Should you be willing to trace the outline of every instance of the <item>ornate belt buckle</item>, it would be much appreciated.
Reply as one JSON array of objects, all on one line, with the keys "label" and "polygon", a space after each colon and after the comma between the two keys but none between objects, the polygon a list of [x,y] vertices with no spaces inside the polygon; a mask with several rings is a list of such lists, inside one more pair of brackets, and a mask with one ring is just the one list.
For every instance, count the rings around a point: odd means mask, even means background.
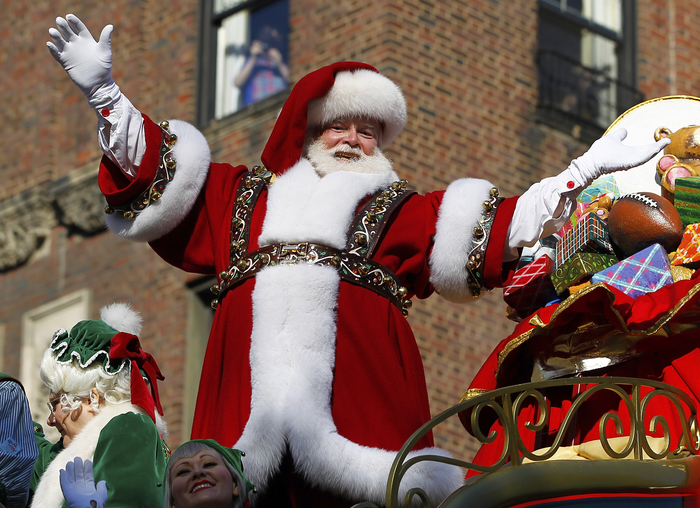
[{"label": "ornate belt buckle", "polygon": [[290,244],[282,243],[280,244],[279,259],[279,264],[296,264],[305,258],[308,248],[308,241],[296,244]]}]

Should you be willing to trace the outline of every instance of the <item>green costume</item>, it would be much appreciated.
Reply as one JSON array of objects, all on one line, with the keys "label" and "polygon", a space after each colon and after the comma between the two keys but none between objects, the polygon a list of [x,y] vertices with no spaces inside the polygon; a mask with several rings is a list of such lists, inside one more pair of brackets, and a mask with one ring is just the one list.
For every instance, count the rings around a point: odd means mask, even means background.
[{"label": "green costume", "polygon": [[[129,372],[131,402],[117,402],[109,397],[101,399],[99,410],[71,440],[68,446],[63,449],[61,444],[42,443],[40,456],[35,465],[35,479],[40,478],[34,494],[32,508],[67,508],[60,485],[58,472],[77,457],[93,462],[94,483],[106,480],[109,498],[104,508],[151,508],[162,506],[164,493],[163,480],[169,455],[169,451],[156,424],[155,410],[161,412],[157,397],[156,380],[162,377],[152,357],[141,349],[137,336],[140,331],[140,319],[134,319],[130,307],[117,304],[102,310],[102,321],[81,321],[68,332],[62,329],[56,332],[50,346],[57,364],[70,365],[70,369],[81,370],[99,364],[107,376]],[[131,324],[122,328],[107,317],[112,317],[117,317]],[[49,387],[58,393],[62,386]]]}]

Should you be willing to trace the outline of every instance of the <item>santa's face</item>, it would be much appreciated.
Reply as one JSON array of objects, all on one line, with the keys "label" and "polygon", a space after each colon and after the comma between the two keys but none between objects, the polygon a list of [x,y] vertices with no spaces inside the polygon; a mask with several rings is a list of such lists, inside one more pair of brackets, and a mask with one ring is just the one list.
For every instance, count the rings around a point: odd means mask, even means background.
[{"label": "santa's face", "polygon": [[343,171],[372,174],[380,174],[392,171],[392,162],[386,158],[379,147],[381,138],[381,128],[377,121],[355,117],[334,121],[314,139],[307,144],[306,155],[318,173],[322,177],[334,172]]},{"label": "santa's face", "polygon": [[[340,161],[354,162],[358,159],[357,150],[361,150],[366,155],[371,156],[380,143],[381,129],[379,124],[376,120],[366,119],[359,117],[351,117],[344,119],[336,120],[324,129],[320,137],[326,149],[333,149],[335,153],[335,157]],[[351,150],[343,150],[349,148]]]}]

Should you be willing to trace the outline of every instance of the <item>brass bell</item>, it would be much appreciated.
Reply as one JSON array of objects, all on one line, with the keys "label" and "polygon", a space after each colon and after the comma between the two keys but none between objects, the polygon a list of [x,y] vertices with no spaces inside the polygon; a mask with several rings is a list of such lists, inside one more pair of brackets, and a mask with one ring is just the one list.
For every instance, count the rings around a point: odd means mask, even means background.
[{"label": "brass bell", "polygon": [[363,233],[356,233],[356,239],[357,243],[361,245],[365,245],[367,242],[367,236]]},{"label": "brass bell", "polygon": [[340,265],[341,261],[342,261],[340,257],[336,255],[331,258],[331,263],[335,266],[336,266]]},{"label": "brass bell", "polygon": [[154,201],[158,201],[162,196],[162,194],[156,190],[154,188],[151,193],[151,199]]},{"label": "brass bell", "polygon": [[475,270],[476,268],[476,263],[473,259],[469,259],[466,266],[471,271]]},{"label": "brass bell", "polygon": [[496,187],[492,187],[489,192],[491,197],[495,198],[499,197],[499,191]]},{"label": "brass bell", "polygon": [[176,134],[172,134],[172,132],[167,139],[167,143],[170,148],[171,148],[174,146],[178,139],[178,137]]},{"label": "brass bell", "polygon": [[242,258],[237,261],[236,265],[239,270],[245,270],[248,266],[248,262],[246,258]]},{"label": "brass bell", "polygon": [[110,205],[106,205],[104,209],[104,213],[108,215],[112,215],[115,211]]},{"label": "brass bell", "polygon": [[412,300],[408,299],[404,299],[403,301],[402,299],[402,305],[403,309],[410,309],[412,306]]},{"label": "brass bell", "polygon": [[368,211],[366,215],[367,219],[370,223],[375,223],[377,220],[377,216],[375,212],[369,211]]},{"label": "brass bell", "polygon": [[491,210],[493,207],[490,201],[484,201],[483,203],[483,207],[486,212],[491,211]]},{"label": "brass bell", "polygon": [[383,206],[386,202],[385,198],[381,196],[378,196],[375,201],[378,206]]},{"label": "brass bell", "polygon": [[408,181],[405,179],[401,179],[399,182],[400,187],[402,188],[406,188],[408,185]]},{"label": "brass bell", "polygon": [[230,275],[228,271],[222,271],[221,273],[220,271],[219,278],[222,280],[228,280],[230,279]]},{"label": "brass bell", "polygon": [[171,158],[167,159],[166,160],[166,167],[171,170],[176,168],[177,163],[176,163],[175,159]]},{"label": "brass bell", "polygon": [[255,186],[255,182],[252,178],[248,177],[247,176],[244,182],[244,186],[248,189],[250,189],[254,187]]},{"label": "brass bell", "polygon": [[269,264],[270,260],[271,259],[269,254],[265,253],[262,253],[260,256],[261,263],[265,265]]},{"label": "brass bell", "polygon": [[484,235],[484,231],[482,227],[477,225],[478,226],[474,227],[474,235],[477,237],[481,237]]},{"label": "brass bell", "polygon": [[218,295],[219,294],[221,289],[220,285],[216,284],[215,284],[211,286],[210,290],[214,295]]},{"label": "brass bell", "polygon": [[166,120],[159,122],[159,125],[162,129],[168,131],[170,126],[168,121]]},{"label": "brass bell", "polygon": [[396,182],[392,182],[391,186],[392,190],[396,191],[400,189],[401,187],[400,182],[398,181],[394,181]]},{"label": "brass bell", "polygon": [[135,215],[133,211],[125,211],[123,215],[124,219],[129,220],[133,220],[135,217]]},{"label": "brass bell", "polygon": [[402,286],[398,288],[397,293],[399,296],[404,297],[408,294],[408,292],[407,288]]},{"label": "brass bell", "polygon": [[358,272],[363,276],[368,274],[369,273],[369,269],[370,267],[364,264],[361,264],[358,268]]},{"label": "brass bell", "polygon": [[211,305],[210,303],[212,309],[216,310],[218,306],[219,301],[216,299],[215,299],[211,301]]}]

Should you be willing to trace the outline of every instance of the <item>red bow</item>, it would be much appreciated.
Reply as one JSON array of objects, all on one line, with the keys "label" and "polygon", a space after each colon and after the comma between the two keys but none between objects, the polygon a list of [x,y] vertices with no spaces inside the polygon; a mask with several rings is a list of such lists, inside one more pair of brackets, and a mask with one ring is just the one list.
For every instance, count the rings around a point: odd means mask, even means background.
[{"label": "red bow", "polygon": [[[140,342],[137,336],[124,332],[120,332],[113,337],[110,342],[110,359],[117,360],[126,359],[131,360],[131,399],[132,403],[144,409],[155,422],[154,404],[162,416],[163,411],[160,403],[157,384],[157,380],[165,380],[152,356],[141,349]],[[153,394],[148,388],[139,370],[144,370],[151,383]]]}]

